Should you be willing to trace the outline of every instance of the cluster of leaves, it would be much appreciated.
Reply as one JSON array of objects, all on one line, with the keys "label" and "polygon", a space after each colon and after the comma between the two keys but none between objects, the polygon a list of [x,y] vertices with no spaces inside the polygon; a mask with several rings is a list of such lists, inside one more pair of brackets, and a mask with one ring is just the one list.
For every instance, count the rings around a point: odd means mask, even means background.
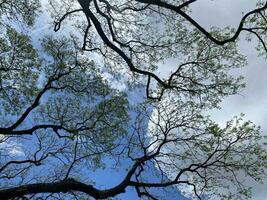
[{"label": "cluster of leaves", "polygon": [[[40,4],[39,0],[22,0],[18,2],[19,1],[11,0],[2,0],[0,3],[0,15],[2,20],[13,20],[25,22],[28,25],[33,25],[34,23],[34,21],[37,16],[37,10],[40,6]],[[0,23],[1,25],[5,25],[1,22]]]},{"label": "cluster of leaves", "polygon": [[27,102],[31,101],[36,94],[37,86],[37,81],[39,77],[40,63],[40,59],[39,59],[36,51],[31,44],[29,37],[25,35],[19,34],[15,29],[8,27],[6,30],[5,34],[3,34],[0,41],[1,51],[0,64],[1,62],[0,72],[1,80],[1,90],[0,92],[2,105],[1,107],[5,110],[4,114],[8,115],[13,113],[15,114],[20,113],[22,108],[24,107]]},{"label": "cluster of leaves", "polygon": [[[178,186],[185,196],[192,198],[229,199],[238,199],[251,198],[251,190],[245,186],[248,180],[243,176],[246,174],[256,181],[261,181],[265,175],[266,163],[266,151],[263,147],[264,138],[261,134],[260,128],[255,126],[252,122],[244,120],[240,117],[227,122],[225,126],[219,125],[214,122],[210,119],[201,114],[201,109],[191,103],[168,99],[154,110],[150,126],[148,130],[153,144],[147,149],[154,153],[161,149],[155,158],[156,166],[163,176],[169,177],[165,182],[173,181],[181,185]],[[187,184],[186,188],[183,184]]]}]

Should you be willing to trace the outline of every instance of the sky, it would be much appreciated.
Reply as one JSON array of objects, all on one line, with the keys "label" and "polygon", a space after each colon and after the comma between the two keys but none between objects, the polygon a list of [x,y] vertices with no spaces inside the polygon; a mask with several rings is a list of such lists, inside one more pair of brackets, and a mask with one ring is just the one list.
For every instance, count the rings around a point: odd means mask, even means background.
[{"label": "sky", "polygon": [[[255,49],[255,43],[249,43],[242,38],[239,44],[240,51],[247,57],[248,65],[241,69],[240,68],[241,75],[245,77],[246,87],[241,93],[242,94],[230,97],[224,100],[221,104],[221,109],[212,111],[210,113],[215,121],[222,124],[233,117],[243,113],[245,114],[245,118],[250,120],[262,128],[262,134],[267,135],[267,83],[266,85],[267,69],[266,61],[262,58],[257,57],[257,53]],[[208,0],[200,0],[191,5],[192,11],[191,17],[192,16],[202,25],[206,28],[213,26],[218,26],[222,28],[226,26],[237,27],[243,12],[245,13],[255,8],[256,0],[216,0],[212,1]],[[253,188],[253,200],[267,200],[267,178],[262,185],[254,182],[248,182]]]},{"label": "sky", "polygon": [[[212,111],[209,113],[212,115],[213,119],[222,124],[234,116],[244,113],[247,119],[249,119],[262,127],[263,134],[267,135],[267,83],[266,85],[267,69],[266,62],[262,58],[258,58],[256,50],[254,48],[254,44],[242,40],[239,42],[240,50],[247,57],[248,65],[241,70],[241,74],[245,77],[245,81],[247,86],[240,95],[233,96],[228,98],[221,103],[221,109]],[[207,28],[214,26],[224,27],[229,26],[236,27],[238,24],[242,16],[242,12],[246,12],[254,8],[257,0],[199,0],[190,6],[192,9],[191,15],[202,25]],[[253,182],[249,182],[253,187],[253,200],[267,200],[267,178],[262,186]],[[41,23],[37,23],[41,27],[36,27],[32,34],[37,35],[45,33],[44,30],[48,30],[48,26],[43,27]],[[121,199],[137,199],[136,194],[132,191],[127,191],[127,195],[121,195]],[[100,179],[110,177],[108,176],[114,172],[108,172],[104,175],[95,173],[95,177]],[[120,174],[113,177],[118,183],[122,176]],[[44,20],[45,16],[43,16],[40,20]]]},{"label": "sky", "polygon": [[[213,110],[209,113],[216,122],[222,124],[236,116],[240,115],[241,113],[245,114],[245,118],[262,127],[262,134],[267,135],[267,86],[266,82],[267,72],[266,60],[260,57],[258,57],[255,48],[255,40],[249,43],[244,39],[244,35],[241,35],[241,39],[238,44],[240,52],[247,57],[247,65],[242,69],[240,69],[240,75],[244,76],[244,80],[246,84],[246,88],[238,95],[229,97],[220,104],[221,110]],[[191,16],[203,26],[208,29],[213,26],[223,28],[227,26],[230,26],[234,28],[238,26],[243,14],[254,9],[256,5],[256,0],[199,0],[190,6],[192,10]],[[258,184],[252,180],[248,180],[247,184],[253,188],[252,192],[252,200],[267,200],[267,178],[263,184]],[[172,62],[166,63],[162,69],[168,66],[174,66]]]}]

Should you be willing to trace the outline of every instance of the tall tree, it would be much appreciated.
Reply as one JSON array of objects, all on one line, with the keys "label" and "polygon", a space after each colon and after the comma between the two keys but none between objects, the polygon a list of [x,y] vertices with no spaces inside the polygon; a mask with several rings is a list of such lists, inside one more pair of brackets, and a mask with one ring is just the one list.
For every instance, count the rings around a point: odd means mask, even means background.
[{"label": "tall tree", "polygon": [[[251,199],[251,188],[246,186],[244,176],[249,177],[259,182],[264,178],[267,165],[267,155],[260,129],[251,122],[238,117],[229,121],[223,126],[216,124],[206,113],[217,106],[227,96],[237,94],[244,86],[242,77],[231,76],[231,70],[243,67],[246,63],[245,57],[237,51],[237,42],[240,34],[246,31],[248,40],[254,35],[259,41],[258,51],[260,55],[266,56],[267,2],[260,1],[255,9],[245,14],[235,30],[229,28],[206,30],[190,16],[190,7],[196,0],[181,1],[141,0],[129,1],[81,0],[49,1],[49,11],[54,21],[54,29],[57,33],[66,25],[72,24],[77,32],[67,36],[56,34],[42,38],[40,48],[35,48],[29,36],[8,24],[15,21],[31,26],[41,9],[37,9],[41,4],[37,1],[21,1],[3,0],[0,4],[0,14],[2,18],[0,41],[0,113],[1,117],[0,138],[0,199],[82,199],[86,198],[105,199],[115,197],[132,187],[140,198],[153,199],[169,199],[169,191],[176,191],[177,195],[181,193],[191,198],[202,199]],[[121,182],[103,190],[90,178],[95,170],[105,172],[111,164],[124,175]],[[146,95],[141,101],[135,102],[128,97],[128,90],[135,91],[141,89]],[[161,68],[163,62],[171,59],[176,66],[168,66],[170,71]],[[120,86],[111,82],[117,81]],[[121,89],[123,84],[126,89]]]}]

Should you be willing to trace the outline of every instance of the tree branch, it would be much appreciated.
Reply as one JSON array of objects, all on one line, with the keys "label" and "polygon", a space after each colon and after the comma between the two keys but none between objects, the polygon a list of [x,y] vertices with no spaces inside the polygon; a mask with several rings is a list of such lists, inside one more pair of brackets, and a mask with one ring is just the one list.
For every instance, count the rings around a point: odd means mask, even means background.
[{"label": "tree branch", "polygon": [[182,11],[180,6],[175,6],[159,0],[135,0],[141,3],[144,3],[154,5],[171,10],[177,13],[187,20],[189,22],[201,32],[208,38],[215,43],[219,45],[223,45],[230,42],[234,42],[239,36],[242,31],[244,30],[243,27],[245,22],[248,17],[254,14],[259,13],[264,10],[267,9],[267,3],[266,1],[265,5],[259,8],[253,10],[247,13],[243,16],[237,29],[235,33],[232,37],[229,38],[224,40],[220,40],[216,38],[198,23],[192,18],[184,12]]}]

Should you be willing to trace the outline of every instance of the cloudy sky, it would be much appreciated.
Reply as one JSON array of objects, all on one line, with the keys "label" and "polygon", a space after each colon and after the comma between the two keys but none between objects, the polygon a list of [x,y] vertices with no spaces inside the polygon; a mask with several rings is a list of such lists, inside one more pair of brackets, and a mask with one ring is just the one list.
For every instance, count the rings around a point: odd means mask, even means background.
[{"label": "cloudy sky", "polygon": [[[248,65],[241,70],[241,74],[245,77],[246,87],[240,95],[230,97],[221,103],[221,110],[217,110],[211,113],[213,117],[217,122],[222,123],[241,113],[244,113],[246,118],[261,126],[263,134],[267,136],[267,86],[266,82],[267,72],[267,68],[266,61],[261,58],[257,57],[257,53],[255,49],[255,43],[249,43],[242,39],[239,43],[240,51],[247,57]],[[200,0],[190,6],[193,10],[192,16],[206,28],[213,26],[225,27],[226,26],[237,27],[242,16],[242,12],[246,13],[254,8],[256,4],[256,0],[216,0],[212,1],[208,0]],[[267,178],[264,185],[257,184],[253,182],[249,184],[254,188],[253,193],[253,200],[267,200]]]}]

